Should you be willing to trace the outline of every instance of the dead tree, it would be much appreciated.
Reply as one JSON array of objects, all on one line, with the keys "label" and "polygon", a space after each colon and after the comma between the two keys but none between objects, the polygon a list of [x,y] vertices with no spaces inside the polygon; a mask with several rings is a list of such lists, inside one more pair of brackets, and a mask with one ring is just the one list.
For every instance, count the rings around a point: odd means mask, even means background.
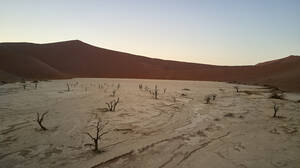
[{"label": "dead tree", "polygon": [[104,127],[108,124],[108,122],[104,123],[105,124],[101,123],[101,120],[98,120],[96,125],[95,126],[96,130],[94,131],[96,131],[96,135],[94,136],[93,137],[90,133],[86,132],[85,134],[86,134],[90,137],[94,144],[94,151],[97,152],[99,151],[99,141],[101,140],[102,136],[108,133],[108,131],[104,132],[103,131]]},{"label": "dead tree", "polygon": [[24,84],[22,85],[24,90],[26,89],[26,84]]},{"label": "dead tree", "polygon": [[43,122],[45,115],[49,112],[45,112],[45,114],[44,112],[41,116],[38,112],[37,115],[37,121],[42,130],[44,130],[44,131],[48,129],[44,126],[43,126],[42,122]]},{"label": "dead tree", "polygon": [[68,82],[67,84],[67,90],[69,93],[70,90],[70,86]]},{"label": "dead tree", "polygon": [[205,96],[204,101],[205,99],[206,104],[209,104],[211,100],[211,96]]},{"label": "dead tree", "polygon": [[277,117],[277,111],[279,110],[279,106],[276,104],[275,103],[273,107],[274,111],[273,118]]},{"label": "dead tree", "polygon": [[113,90],[113,91],[111,96],[115,97],[116,91],[117,90]]},{"label": "dead tree", "polygon": [[167,88],[165,88],[163,90],[165,95]]},{"label": "dead tree", "polygon": [[174,95],[173,100],[174,104],[176,101],[176,97]]},{"label": "dead tree", "polygon": [[148,89],[148,86],[145,86],[144,89],[146,91],[148,91],[149,87]]},{"label": "dead tree", "polygon": [[35,86],[34,87],[36,90],[38,85],[38,80],[33,81],[31,82],[34,83]]},{"label": "dead tree", "polygon": [[115,109],[117,105],[119,102],[119,98],[116,100],[112,100],[111,102],[107,103],[106,103],[108,107],[108,109],[107,107],[108,111],[115,111]]},{"label": "dead tree", "polygon": [[157,85],[155,85],[154,96],[155,99],[157,99],[158,93]]},{"label": "dead tree", "polygon": [[213,101],[214,100],[215,100],[217,96],[216,94],[212,94],[211,96]]},{"label": "dead tree", "polygon": [[237,86],[232,87],[237,90],[236,91],[238,94],[239,90],[239,87]]}]

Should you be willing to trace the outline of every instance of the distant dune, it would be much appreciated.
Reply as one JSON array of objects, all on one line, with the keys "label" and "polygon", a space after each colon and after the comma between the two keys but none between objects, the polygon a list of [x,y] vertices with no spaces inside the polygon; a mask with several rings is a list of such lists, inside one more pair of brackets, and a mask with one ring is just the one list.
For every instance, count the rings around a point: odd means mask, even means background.
[{"label": "distant dune", "polygon": [[291,56],[281,59],[257,64],[249,66],[220,66],[173,61],[149,58],[121,52],[96,47],[77,40],[71,41],[44,44],[22,43],[0,43],[0,80],[10,81],[11,80],[18,80],[22,78],[29,79],[57,79],[77,77],[126,78],[159,79],[193,80],[216,81],[233,82],[251,84],[270,85],[275,86],[283,90],[288,91],[300,92],[300,56]]}]

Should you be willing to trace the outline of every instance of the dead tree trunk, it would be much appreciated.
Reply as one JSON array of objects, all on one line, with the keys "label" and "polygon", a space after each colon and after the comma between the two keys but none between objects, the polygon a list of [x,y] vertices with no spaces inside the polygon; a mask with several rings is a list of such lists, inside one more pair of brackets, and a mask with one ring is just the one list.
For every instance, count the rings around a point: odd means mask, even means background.
[{"label": "dead tree trunk", "polygon": [[155,85],[154,96],[155,99],[157,99],[158,93],[157,85]]},{"label": "dead tree trunk", "polygon": [[39,113],[37,113],[37,121],[42,130],[45,130],[43,131],[47,130],[47,128],[43,126],[42,121],[43,123],[44,117],[48,112],[43,113],[40,117],[40,115]]},{"label": "dead tree trunk", "polygon": [[112,95],[110,96],[114,97],[116,93],[116,90],[113,90]]},{"label": "dead tree trunk", "polygon": [[173,100],[174,104],[176,101],[176,97],[174,95]]},{"label": "dead tree trunk", "polygon": [[69,93],[70,89],[70,86],[67,82],[67,90]]},{"label": "dead tree trunk", "polygon": [[279,106],[276,104],[275,103],[273,107],[274,111],[273,118],[277,117],[277,111],[279,110]]},{"label": "dead tree trunk", "polygon": [[234,90],[235,88],[237,93],[239,92],[239,87],[238,86],[234,86]]}]

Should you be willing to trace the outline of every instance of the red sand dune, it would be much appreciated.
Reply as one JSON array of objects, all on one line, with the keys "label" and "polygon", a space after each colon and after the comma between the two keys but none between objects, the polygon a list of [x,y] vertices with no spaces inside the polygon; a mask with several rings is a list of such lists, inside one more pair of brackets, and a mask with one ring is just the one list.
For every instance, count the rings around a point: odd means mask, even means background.
[{"label": "red sand dune", "polygon": [[15,79],[16,77],[28,79],[51,79],[77,77],[95,77],[118,78],[136,78],[159,79],[203,80],[208,81],[216,81],[235,82],[261,85],[265,84],[278,87],[282,90],[300,92],[300,56],[291,56],[281,59],[249,66],[220,66],[182,62],[154,59],[136,55],[109,50],[92,46],[77,40],[72,41],[44,44],[20,43],[0,43],[0,80],[8,80],[8,73]]}]

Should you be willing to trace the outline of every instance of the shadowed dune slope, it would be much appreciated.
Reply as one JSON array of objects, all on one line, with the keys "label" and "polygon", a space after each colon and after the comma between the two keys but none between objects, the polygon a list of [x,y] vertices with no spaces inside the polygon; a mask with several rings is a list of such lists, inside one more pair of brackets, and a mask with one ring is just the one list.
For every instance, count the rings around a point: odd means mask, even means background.
[{"label": "shadowed dune slope", "polygon": [[3,78],[1,74],[11,74],[12,77],[16,77],[31,79],[51,79],[77,77],[91,77],[114,78],[131,78],[156,79],[200,80],[213,81],[235,82],[251,84],[266,84],[275,86],[287,91],[293,91],[300,92],[300,56],[291,56],[281,59],[249,66],[220,66],[173,61],[156,59],[149,58],[121,52],[100,48],[87,44],[78,40],[71,41],[43,44],[21,43],[0,43],[0,69],[1,73],[0,80],[6,80],[8,77]]}]

